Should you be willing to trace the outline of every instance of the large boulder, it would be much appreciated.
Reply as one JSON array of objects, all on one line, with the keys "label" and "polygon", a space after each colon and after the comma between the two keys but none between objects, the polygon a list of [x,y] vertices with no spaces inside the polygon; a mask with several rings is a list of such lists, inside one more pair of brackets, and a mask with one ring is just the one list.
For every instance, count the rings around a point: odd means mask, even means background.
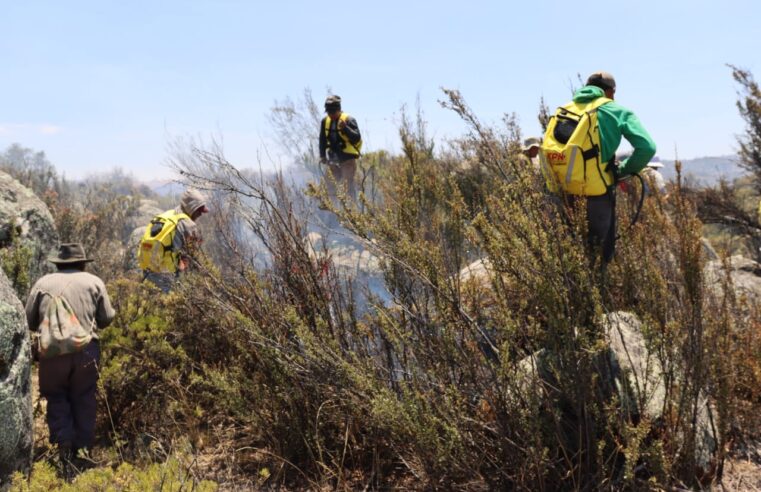
[{"label": "large boulder", "polygon": [[[641,323],[635,314],[623,312],[607,314],[604,321],[606,347],[598,360],[598,394],[610,395],[612,401],[616,402],[622,419],[630,422],[649,421],[656,427],[662,425],[666,418],[666,377],[658,356],[649,350],[642,332]],[[519,362],[518,390],[523,394],[534,388],[543,388],[547,402],[563,401],[563,396],[554,393],[558,387],[555,355],[544,348]],[[709,476],[716,471],[716,459],[718,448],[715,415],[706,397],[701,395],[698,403],[695,426],[694,460],[698,476]],[[572,443],[578,436],[565,436]],[[573,415],[565,415],[569,419],[573,419]],[[576,428],[571,424],[567,428]]]},{"label": "large boulder", "polygon": [[26,294],[25,290],[41,276],[50,271],[51,266],[46,260],[51,250],[57,246],[58,237],[53,219],[46,205],[30,190],[6,173],[0,172],[0,248],[4,249],[3,253],[11,262],[24,263],[12,266],[17,278],[10,278],[19,293]]},{"label": "large boulder", "polygon": [[138,246],[147,226],[154,217],[164,212],[165,210],[160,209],[156,201],[147,199],[141,199],[137,213],[129,219],[127,226],[131,232],[124,247],[126,248],[127,269],[138,269],[137,256]]},{"label": "large boulder", "polygon": [[477,260],[464,267],[459,273],[459,281],[461,282],[463,298],[469,306],[473,306],[474,311],[483,309],[487,312],[497,304],[494,295],[494,291],[492,285],[495,274],[491,261],[487,258]]},{"label": "large boulder", "polygon": [[494,273],[490,260],[488,258],[477,260],[464,267],[459,273],[460,281],[463,283],[473,283],[482,288],[491,288],[491,284]]},{"label": "large boulder", "polygon": [[734,290],[735,296],[739,299],[746,299],[752,302],[761,300],[761,265],[755,261],[740,255],[734,255],[724,260],[718,259],[708,262],[704,269],[705,285],[716,293],[721,294],[722,285],[728,273]]},{"label": "large boulder", "polygon": [[4,274],[0,271],[0,487],[9,480],[12,473],[18,470],[28,470],[31,463],[33,439],[32,431],[31,358],[30,344],[24,308],[16,296],[13,286]]},{"label": "large boulder", "polygon": [[[633,313],[617,312],[606,315],[606,337],[609,343],[609,353],[612,381],[622,406],[629,414],[658,423],[663,421],[666,408],[666,380],[663,368],[657,355],[648,350],[643,334],[640,320]],[[714,472],[716,454],[718,449],[718,438],[716,431],[715,413],[711,407],[704,393],[698,397],[695,425],[695,435],[694,452],[695,463],[702,475]]]},{"label": "large boulder", "polygon": [[158,203],[154,200],[142,198],[139,202],[137,209],[127,220],[125,226],[127,230],[132,231],[139,228],[139,229],[144,230],[148,223],[156,216],[166,211],[160,208]]}]

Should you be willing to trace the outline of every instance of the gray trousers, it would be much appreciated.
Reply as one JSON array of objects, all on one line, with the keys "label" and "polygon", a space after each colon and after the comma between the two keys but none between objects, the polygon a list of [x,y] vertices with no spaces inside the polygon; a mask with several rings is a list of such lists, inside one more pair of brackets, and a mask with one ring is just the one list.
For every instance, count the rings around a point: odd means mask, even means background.
[{"label": "gray trousers", "polygon": [[[356,200],[357,191],[356,190],[355,176],[357,167],[357,159],[350,159],[342,162],[331,162],[328,166],[335,182],[339,186],[343,186],[345,191],[351,199]],[[328,181],[329,194],[332,196],[336,196],[336,192],[333,183]]]},{"label": "gray trousers", "polygon": [[39,379],[41,396],[47,399],[47,422],[50,433],[50,443],[71,444],[73,448],[78,449],[92,446],[94,439],[96,415],[96,388],[98,377],[98,365],[100,357],[99,342],[94,340],[80,352],[59,356],[48,359],[41,359],[39,365]]}]

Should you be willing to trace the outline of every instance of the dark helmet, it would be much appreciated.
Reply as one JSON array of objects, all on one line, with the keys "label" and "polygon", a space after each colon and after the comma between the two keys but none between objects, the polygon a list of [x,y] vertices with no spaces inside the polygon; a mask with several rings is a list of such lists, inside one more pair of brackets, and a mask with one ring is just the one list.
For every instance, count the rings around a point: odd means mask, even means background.
[{"label": "dark helmet", "polygon": [[341,110],[341,100],[340,96],[335,95],[331,95],[326,98],[325,103],[325,111],[329,113],[336,110]]},{"label": "dark helmet", "polygon": [[612,89],[616,89],[616,83],[614,77],[610,73],[602,71],[598,71],[590,75],[587,80],[586,85],[596,86],[604,90]]}]

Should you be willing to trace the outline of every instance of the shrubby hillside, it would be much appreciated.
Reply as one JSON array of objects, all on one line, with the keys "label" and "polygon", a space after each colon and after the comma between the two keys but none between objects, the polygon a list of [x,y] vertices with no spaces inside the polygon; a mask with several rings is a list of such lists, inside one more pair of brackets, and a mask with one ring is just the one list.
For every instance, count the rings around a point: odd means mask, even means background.
[{"label": "shrubby hillside", "polygon": [[[585,249],[583,212],[561,209],[545,190],[540,176],[519,159],[521,130],[508,115],[500,128],[483,125],[456,92],[446,91],[446,105],[468,124],[468,132],[440,151],[427,136],[424,116],[404,117],[399,129],[401,153],[371,152],[361,159],[359,200],[331,199],[317,173],[305,187],[281,176],[266,177],[228,162],[222,148],[185,142],[175,148],[171,159],[181,181],[209,192],[212,212],[199,221],[206,239],[193,270],[169,296],[140,281],[141,275],[130,266],[135,229],[151,210],[172,206],[126,177],[87,183],[74,195],[47,185],[42,191],[61,239],[82,239],[97,259],[93,267],[106,281],[118,314],[114,324],[103,332],[97,467],[79,476],[71,487],[103,487],[107,483],[149,488],[170,482],[182,488],[269,489],[649,490],[705,487],[722,479],[724,465],[752,446],[759,430],[761,268],[753,255],[731,257],[707,248],[703,227],[716,218],[749,218],[755,191],[739,202],[731,182],[716,188],[689,187],[678,175],[666,193],[647,197],[638,223],[630,227],[637,200],[620,196],[620,239],[617,257],[604,274]],[[31,481],[16,477],[16,489],[64,486],[47,463],[51,450],[38,438]],[[728,232],[736,241],[754,241],[752,224]],[[738,82],[759,100],[757,90],[737,70]],[[308,111],[280,112],[282,118],[314,118]],[[295,157],[308,161],[314,148],[304,144]],[[3,267],[11,272],[18,255],[6,255]],[[750,147],[742,162],[758,169]]]}]

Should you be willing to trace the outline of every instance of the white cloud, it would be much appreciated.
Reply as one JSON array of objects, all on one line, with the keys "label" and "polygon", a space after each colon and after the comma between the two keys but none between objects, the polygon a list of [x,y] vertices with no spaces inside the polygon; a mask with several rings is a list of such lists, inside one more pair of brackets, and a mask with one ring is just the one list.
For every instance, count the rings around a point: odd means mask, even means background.
[{"label": "white cloud", "polygon": [[60,127],[55,125],[43,124],[38,127],[40,133],[44,135],[55,135],[60,133],[64,130]]},{"label": "white cloud", "polygon": [[63,132],[63,128],[59,126],[47,123],[38,124],[36,123],[6,123],[4,124],[0,124],[0,136],[14,138],[24,137],[30,134],[30,133],[47,136],[59,134]]}]

